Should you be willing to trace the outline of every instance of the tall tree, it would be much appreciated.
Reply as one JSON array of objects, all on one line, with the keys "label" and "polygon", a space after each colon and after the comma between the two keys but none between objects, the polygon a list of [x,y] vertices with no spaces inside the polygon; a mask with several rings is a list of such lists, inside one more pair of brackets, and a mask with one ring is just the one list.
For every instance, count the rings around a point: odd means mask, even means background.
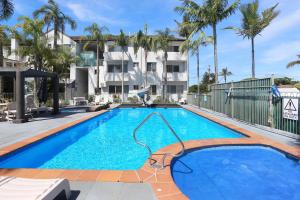
[{"label": "tall tree", "polygon": [[[27,62],[29,66],[33,65],[35,70],[45,70],[46,68],[49,70],[53,70],[52,63],[53,56],[53,52],[48,46],[48,40],[44,35],[43,30],[45,25],[44,21],[37,19],[32,19],[28,17],[21,17],[18,19],[20,23],[16,25],[18,27],[22,29],[22,43],[25,43],[25,45],[20,46],[19,52],[22,57],[29,57]],[[33,86],[34,98],[35,102],[37,99],[37,78],[35,78]]]},{"label": "tall tree", "polygon": [[140,48],[141,50],[141,64],[140,64],[142,67],[142,50],[144,50],[145,67],[145,71],[143,75],[145,77],[143,81],[144,87],[144,88],[147,87],[148,81],[147,65],[148,57],[149,52],[153,49],[153,37],[148,35],[148,27],[146,24],[143,31],[141,30],[137,33],[133,39],[133,43],[135,55],[137,53]]},{"label": "tall tree", "polygon": [[227,27],[227,29],[231,29],[235,30],[237,34],[243,37],[251,40],[252,52],[252,78],[255,78],[255,46],[254,48],[255,42],[254,44],[256,35],[260,35],[263,30],[279,15],[279,11],[275,10],[278,4],[265,10],[260,14],[259,11],[259,2],[260,1],[256,0],[254,2],[247,4],[245,4],[240,7],[240,11],[242,15],[242,23],[241,28],[231,27]]},{"label": "tall tree", "polygon": [[225,77],[224,78],[225,83],[227,83],[227,77],[232,75],[232,72],[229,71],[227,67],[226,67],[222,69],[220,75],[221,76]]},{"label": "tall tree", "polygon": [[191,40],[191,38],[189,38],[180,46],[180,50],[182,53],[188,51],[186,50],[191,50],[192,55],[195,55],[197,60],[197,79],[198,87],[197,91],[199,103],[200,103],[200,97],[199,99],[200,93],[200,50],[201,46],[206,46],[213,43],[213,38],[210,36],[206,36],[204,32],[203,31],[199,33],[199,34],[195,40]]},{"label": "tall tree", "polygon": [[293,62],[288,63],[287,68],[290,68],[295,66],[296,65],[300,65],[300,55],[297,55],[297,56],[299,60],[291,61]]},{"label": "tall tree", "polygon": [[87,41],[84,46],[84,50],[85,49],[92,43],[96,43],[96,56],[97,74],[97,90],[96,88],[97,93],[99,93],[100,77],[99,73],[100,73],[100,67],[99,57],[100,51],[104,51],[105,42],[106,38],[105,37],[104,32],[106,32],[109,30],[104,26],[98,26],[98,24],[94,23],[90,26],[85,28],[84,31],[88,33],[87,37],[86,35]]},{"label": "tall tree", "polygon": [[239,0],[234,1],[230,6],[227,0],[204,0],[204,3],[200,5],[196,1],[188,0],[182,0],[183,4],[182,6],[176,7],[176,9],[179,13],[188,15],[191,20],[191,23],[194,28],[194,33],[196,33],[201,30],[202,30],[204,26],[211,26],[213,30],[214,48],[214,60],[215,72],[215,76],[216,84],[218,81],[218,61],[217,38],[217,24],[223,20],[227,18],[234,13],[237,8],[239,4]]},{"label": "tall tree", "polygon": [[[178,28],[177,28],[178,30],[177,31],[179,35],[180,36],[184,38],[185,38],[186,43],[190,44],[190,37],[193,32],[193,28],[190,25],[190,21],[189,16],[185,14],[182,18],[182,22],[179,22],[175,20],[176,23]],[[183,48],[181,51],[181,53],[186,53],[187,55],[187,59],[186,68],[188,75],[189,73],[190,67],[189,62],[190,50],[189,46],[191,45],[186,45],[187,48]],[[189,79],[188,77],[187,86],[187,90],[188,88],[189,83]]]},{"label": "tall tree", "polygon": [[[14,11],[14,6],[12,2],[12,0],[0,0],[0,21],[6,20],[10,18],[13,15]],[[4,62],[3,47],[4,44],[3,43],[4,40],[3,39],[7,36],[6,34],[6,30],[7,30],[5,26],[1,26],[0,24],[1,33],[0,50],[0,67],[3,67]],[[2,91],[2,77],[0,77],[0,94]]]},{"label": "tall tree", "polygon": [[43,30],[45,26],[45,24],[43,20],[36,19],[32,19],[28,17],[20,17],[18,20],[21,22],[15,26],[21,28],[23,35],[22,37],[23,41],[26,45],[20,47],[20,52],[21,56],[25,57],[27,56],[29,57],[28,64],[34,66],[34,69],[38,70],[42,70],[45,66],[50,68],[52,67],[48,64],[52,62],[50,61],[53,57],[52,50],[48,47],[48,43],[47,39],[44,35]]},{"label": "tall tree", "polygon": [[38,9],[39,10],[34,11],[33,15],[38,18],[41,14],[43,17],[43,19],[47,26],[47,29],[52,26],[54,31],[54,49],[56,50],[58,46],[57,41],[59,37],[59,31],[64,34],[65,29],[65,25],[68,24],[70,25],[71,29],[75,30],[76,28],[76,23],[73,19],[62,12],[58,4],[53,0],[48,0],[48,4],[45,5]]},{"label": "tall tree", "polygon": [[156,52],[160,50],[161,51],[163,52],[163,73],[162,77],[163,87],[163,100],[166,101],[167,101],[167,70],[166,68],[168,57],[169,44],[173,35],[171,34],[171,30],[168,28],[164,29],[166,30],[158,30],[156,31],[157,35],[154,39],[154,49]]},{"label": "tall tree", "polygon": [[116,40],[116,45],[120,47],[122,52],[122,103],[123,103],[125,99],[124,92],[124,55],[127,50],[128,45],[129,43],[129,39],[123,31],[124,30],[120,30],[120,33]]},{"label": "tall tree", "polygon": [[[12,0],[0,0],[0,21],[6,20],[10,18],[13,15],[14,11],[14,6]],[[0,65],[2,68],[3,64],[3,58],[4,60],[3,51],[3,41],[4,40],[0,41]],[[7,30],[5,26],[1,27],[0,28],[1,28],[2,36],[5,36],[5,30]]]}]

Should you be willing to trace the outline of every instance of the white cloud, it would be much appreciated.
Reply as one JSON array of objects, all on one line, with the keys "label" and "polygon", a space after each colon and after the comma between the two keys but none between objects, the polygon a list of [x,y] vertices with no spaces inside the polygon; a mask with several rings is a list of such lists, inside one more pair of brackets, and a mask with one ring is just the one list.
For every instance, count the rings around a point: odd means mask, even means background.
[{"label": "white cloud", "polygon": [[94,22],[98,23],[101,22],[106,24],[123,25],[128,24],[128,22],[119,19],[117,20],[110,17],[104,16],[99,14],[99,12],[97,12],[94,10],[89,8],[82,4],[78,3],[68,3],[67,2],[66,7],[68,7],[79,20],[83,21]]},{"label": "white cloud", "polygon": [[300,11],[300,9],[298,9],[294,11],[285,15],[284,16],[280,15],[270,24],[270,26],[265,29],[262,33],[262,36],[264,37],[257,37],[257,42],[260,43],[269,41],[272,39],[276,38],[276,37],[297,27],[299,27]]},{"label": "white cloud", "polygon": [[276,63],[284,61],[288,62],[296,58],[296,54],[297,56],[300,52],[300,41],[295,41],[293,42],[289,41],[291,42],[278,44],[275,47],[271,48],[264,53],[262,59],[260,60],[264,63],[269,64]]}]

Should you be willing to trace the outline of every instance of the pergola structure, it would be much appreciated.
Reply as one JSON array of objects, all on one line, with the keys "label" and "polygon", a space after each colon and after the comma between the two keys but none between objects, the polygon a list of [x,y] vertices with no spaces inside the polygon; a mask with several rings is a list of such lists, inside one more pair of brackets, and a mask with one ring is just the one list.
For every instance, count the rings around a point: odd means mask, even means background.
[{"label": "pergola structure", "polygon": [[15,68],[9,67],[4,67],[0,68],[0,76],[6,76],[15,78],[16,86],[15,85],[16,91],[15,90],[16,98],[16,110],[17,108],[16,118],[13,123],[23,123],[27,121],[25,115],[25,78],[51,78],[53,86],[53,114],[58,114],[59,112],[59,79],[57,74],[44,71],[35,70],[30,68],[25,68],[13,67]]}]

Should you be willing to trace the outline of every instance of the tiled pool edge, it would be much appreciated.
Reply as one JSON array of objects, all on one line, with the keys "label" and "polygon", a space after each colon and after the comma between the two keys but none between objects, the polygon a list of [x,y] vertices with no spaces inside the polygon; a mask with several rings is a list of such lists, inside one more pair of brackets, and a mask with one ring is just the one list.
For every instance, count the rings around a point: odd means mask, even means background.
[{"label": "tiled pool edge", "polygon": [[[149,182],[158,199],[166,200],[167,199],[188,199],[181,192],[174,183],[171,175],[171,171],[169,166],[163,170],[157,171],[155,177],[155,170],[149,167],[147,162],[140,170],[124,171],[102,170],[56,170],[34,169],[0,169],[0,175],[9,176],[14,176],[28,178],[66,178],[70,180],[91,181],[127,182]],[[300,157],[300,153],[299,149],[282,144],[249,131],[211,116],[195,108],[187,107],[183,107],[190,111],[233,130],[234,130],[243,134],[248,138],[220,139],[197,140],[184,142],[186,149],[202,148],[214,146],[227,145],[264,145],[273,147],[298,157]],[[70,127],[87,120],[107,112],[105,111],[95,113],[95,115],[88,116],[54,129],[48,131],[39,135],[0,149],[0,155],[6,154],[33,143],[57,133],[57,132]],[[179,151],[179,144],[173,144],[159,150],[156,154],[159,154],[166,152],[170,152],[175,153]],[[171,164],[171,158],[167,160],[167,164]],[[159,157],[159,155],[154,156]]]}]

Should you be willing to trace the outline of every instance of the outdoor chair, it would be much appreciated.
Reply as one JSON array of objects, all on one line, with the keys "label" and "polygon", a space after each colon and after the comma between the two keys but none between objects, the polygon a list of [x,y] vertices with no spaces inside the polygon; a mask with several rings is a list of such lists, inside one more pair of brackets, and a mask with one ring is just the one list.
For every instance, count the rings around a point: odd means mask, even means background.
[{"label": "outdoor chair", "polygon": [[7,104],[7,107],[5,111],[4,110],[5,118],[6,120],[11,121],[16,117],[16,111],[17,113],[16,108],[16,102],[11,102]]},{"label": "outdoor chair", "polygon": [[87,106],[88,104],[88,100],[85,99],[85,97],[74,97],[74,105],[77,106]]},{"label": "outdoor chair", "polygon": [[27,95],[25,99],[26,105],[26,110],[29,115],[29,112],[32,116],[35,113],[40,114],[42,112],[48,112],[48,108],[44,106],[40,107],[36,106],[34,99],[34,96],[32,95]]},{"label": "outdoor chair", "polygon": [[0,199],[23,200],[52,200],[56,198],[63,199],[69,199],[71,194],[70,189],[69,181],[65,179],[32,179],[24,178],[10,177],[6,177],[0,176]]}]

